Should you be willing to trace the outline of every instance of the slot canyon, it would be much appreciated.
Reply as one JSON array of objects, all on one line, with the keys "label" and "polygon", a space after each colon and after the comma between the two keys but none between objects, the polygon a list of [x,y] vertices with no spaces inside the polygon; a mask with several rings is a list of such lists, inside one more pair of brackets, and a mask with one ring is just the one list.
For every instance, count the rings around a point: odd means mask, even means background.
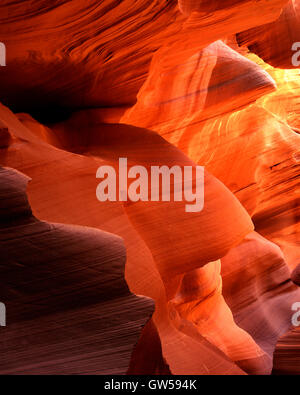
[{"label": "slot canyon", "polygon": [[[0,129],[0,302],[5,305],[6,321],[0,328],[0,375],[67,374],[90,375],[300,375],[300,0],[34,0],[2,0],[0,4]],[[97,200],[96,191],[100,181],[96,176],[99,167],[112,167],[119,176],[119,158],[127,158],[128,167],[152,171],[153,166],[203,168],[203,209],[193,212],[186,211],[186,202],[173,199],[133,199]],[[171,197],[175,194],[175,178],[170,177]]]}]

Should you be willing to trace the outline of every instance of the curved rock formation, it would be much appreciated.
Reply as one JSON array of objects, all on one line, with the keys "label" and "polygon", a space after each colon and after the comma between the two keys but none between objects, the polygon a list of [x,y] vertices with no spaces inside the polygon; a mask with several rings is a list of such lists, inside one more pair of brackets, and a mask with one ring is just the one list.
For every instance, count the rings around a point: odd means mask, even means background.
[{"label": "curved rock formation", "polygon": [[[298,374],[299,330],[290,329],[295,303],[300,303],[299,278],[299,137],[300,93],[299,70],[288,70],[292,41],[297,41],[300,0],[227,0],[83,1],[6,1],[0,4],[0,38],[5,44],[8,65],[0,69],[0,165],[20,171],[32,179],[25,194],[27,179],[16,171],[0,168],[0,235],[2,239],[0,265],[0,302],[6,302],[9,324],[3,330],[4,341],[0,345],[0,373],[239,374]],[[119,158],[127,158],[128,166],[142,166],[149,172],[151,166],[188,166],[195,172],[196,165],[204,166],[204,205],[199,212],[186,212],[186,201],[98,201],[96,197],[97,180],[96,173],[99,166],[112,166],[119,176]],[[174,198],[175,178],[170,177],[170,197]]]},{"label": "curved rock formation", "polygon": [[18,111],[42,110],[52,107],[54,112],[58,107],[73,108],[133,104],[136,94],[146,77],[152,55],[168,36],[175,34],[180,28],[183,17],[177,7],[177,1],[158,0],[118,1],[109,0],[103,1],[61,0],[53,2],[45,0],[36,2],[25,0],[21,6],[19,1],[3,0],[0,6],[0,38],[6,44],[7,58],[7,67],[2,69],[0,75],[1,92],[0,101]]},{"label": "curved rock formation", "polygon": [[127,370],[132,349],[137,341],[141,328],[153,311],[152,300],[131,295],[124,279],[124,270],[126,255],[122,240],[117,236],[94,229],[72,225],[53,224],[38,220],[32,214],[26,195],[27,177],[10,169],[0,168],[0,219],[1,259],[0,272],[1,276],[0,299],[5,302],[7,313],[7,327],[1,330],[1,343],[0,374],[77,374],[106,373],[124,374]]},{"label": "curved rock formation", "polygon": [[[155,133],[124,125],[107,125],[91,127],[87,138],[78,133],[78,140],[69,138],[70,134],[67,128],[65,135],[64,149],[78,152],[73,154],[42,141],[44,128],[40,128],[41,138],[37,137],[6,109],[2,107],[2,117],[10,126],[11,133],[17,138],[22,135],[27,137],[26,141],[11,145],[6,151],[5,164],[16,167],[30,175],[33,179],[28,190],[31,203],[40,217],[51,221],[74,222],[89,225],[107,230],[113,228],[115,233],[123,236],[128,253],[126,276],[130,289],[135,293],[153,298],[156,302],[156,310],[154,320],[159,332],[165,358],[173,373],[183,373],[187,372],[204,373],[242,372],[216,347],[198,333],[195,340],[189,333],[194,328],[188,329],[188,335],[178,326],[176,313],[168,313],[168,302],[173,296],[180,283],[183,273],[206,264],[207,262],[225,254],[231,246],[238,243],[252,229],[251,220],[238,202],[223,185],[207,173],[206,178],[206,199],[210,203],[202,213],[185,213],[184,202],[146,203],[138,202],[125,208],[134,226],[134,230],[124,214],[121,204],[108,202],[101,204],[94,198],[96,166],[104,163],[115,164],[119,157],[127,155],[129,163],[142,164],[146,166],[153,164],[169,164],[194,165],[189,159]],[[253,354],[257,354],[257,347],[248,335],[236,327],[220,294],[215,302],[228,317],[227,328],[239,334],[236,340],[246,342],[247,347],[243,350],[249,354],[249,347],[253,349]],[[172,224],[166,217],[173,221],[173,227],[178,227],[184,220],[186,225],[182,229],[182,235],[189,231],[190,238],[177,237],[174,233],[174,240],[178,245],[175,251],[170,244],[161,245],[161,233],[164,229],[169,238],[173,236],[167,231]],[[43,161],[44,172],[40,172],[40,161],[35,167],[31,166],[34,153]],[[228,223],[222,227],[218,226],[226,206],[228,211]],[[203,232],[199,235],[199,226],[205,227],[209,224],[215,228],[212,233]],[[178,348],[169,350],[170,337],[177,338]],[[191,239],[203,240],[191,249]],[[219,280],[216,275],[211,286],[218,287]],[[141,210],[145,213],[144,220],[139,221],[139,214]],[[217,342],[229,342],[227,347],[231,348],[229,340],[224,339]],[[199,353],[203,356],[204,360],[196,358]],[[138,239],[137,231],[144,241]],[[64,171],[58,171],[66,164]],[[48,199],[51,194],[56,198]],[[194,349],[194,358],[190,356]],[[141,145],[146,148],[141,152]],[[42,182],[45,189],[40,189]],[[48,174],[47,179],[42,176]]]},{"label": "curved rock formation", "polygon": [[296,51],[300,49],[300,45],[294,45],[295,43],[299,43],[300,27],[300,3],[296,0],[290,0],[283,9],[281,15],[276,21],[237,34],[237,40],[240,45],[245,45],[253,52],[260,56],[261,58],[275,67],[289,69],[295,67],[299,67],[299,56],[295,56],[295,64],[293,64],[293,56],[296,55]]},{"label": "curved rock formation", "polygon": [[274,356],[274,362],[273,375],[299,375],[300,371],[299,369],[300,363],[299,355],[300,355],[299,349],[300,347],[300,331],[299,327],[291,329],[288,333],[281,337],[278,343]]},{"label": "curved rock formation", "polygon": [[269,373],[272,369],[272,358],[278,338],[288,330],[291,324],[292,313],[291,306],[299,301],[300,291],[292,282],[289,268],[279,247],[254,232],[247,235],[242,243],[230,251],[222,260],[223,295],[233,314],[236,323],[250,334],[256,342],[270,356],[269,367]]}]

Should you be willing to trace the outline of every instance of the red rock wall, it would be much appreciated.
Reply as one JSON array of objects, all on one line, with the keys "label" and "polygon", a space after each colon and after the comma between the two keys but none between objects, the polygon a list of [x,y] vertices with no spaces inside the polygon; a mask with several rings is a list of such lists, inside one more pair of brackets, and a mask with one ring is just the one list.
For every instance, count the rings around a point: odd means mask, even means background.
[{"label": "red rock wall", "polygon": [[[153,374],[299,374],[299,330],[293,326],[293,305],[300,301],[299,282],[300,245],[299,238],[299,140],[300,90],[299,69],[293,69],[291,43],[298,40],[299,0],[190,1],[184,0],[66,1],[2,1],[0,7],[0,41],[6,45],[7,65],[0,68],[0,302],[7,303],[8,325],[1,329],[0,373]],[[204,166],[204,206],[201,212],[185,212],[185,202],[109,202],[98,202],[96,171],[100,165],[111,165],[117,170],[119,157],[127,157],[128,165],[151,166]]]}]

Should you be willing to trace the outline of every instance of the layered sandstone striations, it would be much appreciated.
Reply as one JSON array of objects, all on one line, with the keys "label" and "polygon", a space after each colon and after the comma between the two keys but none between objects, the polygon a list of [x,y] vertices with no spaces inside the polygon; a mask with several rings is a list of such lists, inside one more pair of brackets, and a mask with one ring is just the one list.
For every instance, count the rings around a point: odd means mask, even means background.
[{"label": "layered sandstone striations", "polygon": [[74,374],[109,373],[122,374],[126,372],[133,347],[137,341],[141,329],[153,311],[153,304],[150,299],[140,298],[130,294],[124,278],[124,270],[126,254],[122,240],[117,236],[91,228],[72,225],[56,224],[40,221],[33,216],[26,195],[27,177],[23,174],[7,168],[0,168],[0,194],[1,282],[0,299],[5,301],[8,313],[7,326],[1,333],[1,353],[0,370],[1,374]]},{"label": "layered sandstone striations", "polygon": [[[224,1],[176,0],[74,1],[3,2],[0,7],[0,39],[7,47],[7,66],[0,68],[0,172],[0,232],[2,239],[0,267],[0,301],[7,303],[9,325],[3,330],[4,342],[0,343],[1,373],[243,374],[299,373],[299,330],[292,327],[293,305],[300,301],[299,278],[299,170],[300,90],[299,69],[291,70],[291,43],[298,40],[299,0]],[[205,166],[204,207],[201,212],[185,212],[185,202],[99,202],[96,197],[96,171],[100,165],[111,165],[118,171],[119,157],[126,157],[130,166]],[[27,177],[31,178],[26,194]]]}]

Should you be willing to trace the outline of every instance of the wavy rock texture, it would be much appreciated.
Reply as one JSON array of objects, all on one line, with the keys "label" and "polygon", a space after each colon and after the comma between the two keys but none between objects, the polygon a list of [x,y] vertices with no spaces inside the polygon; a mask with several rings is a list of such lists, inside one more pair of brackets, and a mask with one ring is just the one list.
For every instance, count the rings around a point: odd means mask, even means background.
[{"label": "wavy rock texture", "polygon": [[131,353],[141,329],[153,310],[152,301],[131,295],[124,279],[124,269],[126,257],[125,250],[122,240],[116,236],[92,228],[42,222],[33,217],[26,195],[27,177],[10,169],[0,168],[0,185],[1,207],[0,217],[1,257],[1,284],[0,299],[6,301],[6,307],[9,313],[7,326],[1,334],[1,355],[0,370],[1,374],[29,374],[58,373],[62,374],[91,373],[106,373],[125,374]]},{"label": "wavy rock texture", "polygon": [[[70,221],[96,227],[106,230],[113,229],[124,238],[128,256],[126,278],[131,290],[136,294],[149,296],[156,301],[156,311],[153,318],[161,327],[160,335],[163,339],[164,355],[173,373],[194,372],[228,373],[241,372],[217,347],[197,333],[197,328],[184,329],[195,333],[196,339],[184,333],[180,326],[181,321],[168,301],[173,297],[185,272],[198,267],[226,253],[232,245],[236,244],[253,228],[250,219],[239,203],[221,183],[207,173],[206,180],[206,188],[207,200],[211,202],[202,213],[185,213],[183,201],[179,206],[172,202],[158,203],[135,203],[132,208],[128,206],[126,210],[130,215],[135,227],[129,223],[120,203],[106,203],[102,206],[94,197],[96,183],[95,176],[97,164],[113,164],[121,156],[127,155],[129,162],[146,165],[150,163],[171,164],[193,164],[188,158],[153,132],[123,125],[97,125],[94,133],[92,127],[87,135],[77,134],[79,140],[76,145],[76,137],[70,140],[75,146],[68,148],[81,154],[72,154],[41,141],[6,109],[2,107],[2,117],[10,127],[11,132],[17,139],[20,135],[28,137],[26,141],[11,145],[4,153],[5,164],[21,169],[32,178],[28,191],[31,203],[35,208],[34,213],[44,219],[51,221]],[[250,336],[236,326],[218,289],[215,302],[227,317],[227,328],[235,333],[235,339],[247,343],[244,352],[255,355],[260,353]],[[161,232],[168,234],[168,228],[181,226],[182,235],[190,234],[188,238],[169,234],[177,244],[177,251],[169,244],[165,244],[165,252],[161,247]],[[222,227],[218,225],[225,210],[228,210],[228,224]],[[230,350],[236,347],[232,341],[222,337],[215,341],[212,336],[213,343],[226,341]],[[203,231],[199,239],[199,227],[205,228],[205,222],[214,228],[211,233]],[[139,210],[145,211],[145,219],[135,223]],[[218,275],[212,278],[212,287],[218,288],[220,279]],[[218,332],[218,320],[213,319],[212,328],[206,329]],[[207,269],[203,269],[204,280],[212,268],[217,264],[213,263]],[[33,154],[40,158],[32,168]],[[211,287],[203,292],[204,301],[206,293],[211,293]],[[147,245],[140,239],[136,231],[141,234]],[[191,243],[197,237],[202,243]],[[200,352],[203,356],[203,360],[196,357]],[[141,153],[140,146],[147,147]],[[175,341],[179,345],[170,348]],[[195,355],[191,359],[191,349]],[[63,187],[60,192],[57,186]],[[44,170],[40,172],[41,164]]]},{"label": "wavy rock texture", "polygon": [[299,288],[292,283],[290,273],[282,252],[279,247],[256,233],[252,232],[246,236],[243,242],[228,253],[221,261],[222,265],[223,295],[233,314],[236,323],[250,334],[259,346],[272,358],[274,350],[278,337],[290,328],[292,315],[291,306],[299,300]]},{"label": "wavy rock texture", "polygon": [[19,1],[3,0],[0,6],[0,36],[7,49],[7,67],[1,71],[0,81],[1,87],[1,101],[17,110],[46,109],[50,106],[73,108],[133,104],[136,94],[147,75],[147,71],[152,55],[161,45],[165,38],[176,33],[180,29],[182,16],[177,7],[177,1],[158,0],[118,1],[110,0],[102,1],[62,0],[51,2],[44,0],[37,1],[24,0],[21,6]]},{"label": "wavy rock texture", "polygon": [[292,58],[296,51],[291,49],[294,43],[299,42],[300,28],[300,3],[296,0],[290,0],[286,6],[284,7],[279,19],[269,24],[257,27],[237,34],[237,40],[240,45],[245,45],[253,52],[260,56],[264,60],[275,67],[285,68],[289,69],[295,67],[292,63]]},{"label": "wavy rock texture", "polygon": [[[298,156],[299,136],[295,131],[297,106],[299,83],[294,72],[287,76],[291,82],[285,87],[281,86],[276,92],[264,96],[258,100],[265,91],[273,92],[274,80],[264,74],[255,62],[239,62],[239,54],[229,58],[232,64],[228,71],[226,84],[215,84],[214,75],[218,75],[217,63],[207,68],[212,76],[206,80],[202,79],[206,73],[205,60],[202,60],[203,68],[197,66],[197,62],[185,62],[181,68],[174,68],[174,75],[165,73],[159,82],[154,84],[160,71],[160,65],[153,64],[153,71],[149,73],[149,79],[141,90],[137,104],[123,115],[121,122],[132,123],[155,130],[182,150],[197,163],[203,165],[234,192],[252,217],[258,231],[281,246],[285,252],[289,263],[292,268],[300,261],[299,240],[299,160]],[[247,94],[248,104],[256,100],[255,104],[233,112],[228,107],[237,102],[243,104],[242,96]],[[186,84],[190,80],[182,70],[192,70],[196,67],[197,72],[192,72],[193,84]],[[226,62],[228,58],[219,53],[223,63],[223,72],[226,77]],[[282,73],[274,70],[272,74],[277,81]],[[284,93],[293,100],[280,102]],[[225,44],[217,43],[212,48],[223,49]],[[235,70],[236,77],[231,78],[231,69]],[[211,52],[205,58],[211,63]],[[155,97],[160,97],[159,101],[155,103]]]},{"label": "wavy rock texture", "polygon": [[[5,1],[1,3],[0,36],[7,46],[7,67],[0,67],[1,100],[7,107],[0,105],[0,165],[17,169],[32,179],[27,190],[30,207],[26,200],[23,175],[6,170],[0,171],[12,195],[1,212],[5,238],[9,220],[11,250],[4,251],[15,270],[7,270],[7,260],[1,262],[1,302],[6,302],[14,323],[6,328],[8,340],[0,344],[0,353],[8,356],[1,364],[1,371],[11,373],[65,373],[196,374],[242,374],[298,373],[299,331],[291,328],[293,303],[300,302],[299,278],[299,96],[299,70],[285,70],[290,53],[290,42],[296,38],[297,30],[290,32],[298,17],[299,1],[276,0],[172,1],[76,1],[24,2]],[[119,157],[128,157],[128,165],[205,166],[203,211],[196,213],[185,212],[185,202],[99,202],[96,198],[96,170],[101,165],[111,165],[118,171]],[[152,313],[152,298],[156,309],[142,331],[141,327]],[[125,254],[122,238],[126,249],[125,283],[123,273]],[[49,332],[39,329],[41,324],[50,326]],[[34,340],[28,332],[33,330],[38,334]],[[21,256],[17,243],[24,243]],[[20,343],[20,331],[27,343]],[[29,353],[26,345],[35,344]]]},{"label": "wavy rock texture", "polygon": [[279,340],[277,349],[274,354],[274,365],[273,374],[278,375],[299,375],[300,371],[299,369],[300,365],[299,353],[300,343],[300,331],[299,327],[292,329],[285,335]]}]

